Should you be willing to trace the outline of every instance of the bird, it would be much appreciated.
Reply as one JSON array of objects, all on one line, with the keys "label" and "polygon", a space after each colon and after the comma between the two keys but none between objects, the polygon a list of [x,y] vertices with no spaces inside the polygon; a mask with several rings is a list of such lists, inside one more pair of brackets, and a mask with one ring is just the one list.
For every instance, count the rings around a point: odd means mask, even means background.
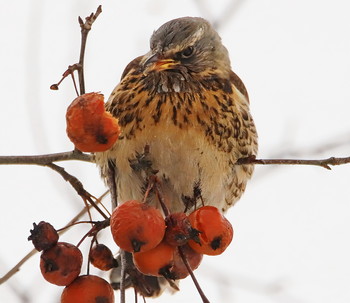
[{"label": "bird", "polygon": [[253,165],[235,165],[238,159],[256,155],[258,147],[256,127],[250,113],[248,93],[242,81],[232,70],[227,49],[223,46],[220,36],[209,22],[199,17],[182,17],[167,22],[154,32],[150,40],[150,51],[130,62],[122,74],[121,81],[112,92],[106,104],[106,109],[119,120],[122,133],[115,145],[106,152],[96,153],[96,161],[101,168],[102,176],[106,177],[111,162],[116,170],[115,178],[119,204],[131,199],[141,200],[145,191],[147,180],[147,171],[156,171],[162,183],[163,190],[171,212],[190,211],[197,205],[199,197],[205,205],[215,206],[224,212],[241,197],[253,172]]},{"label": "bird", "polygon": [[[107,179],[112,167],[118,204],[130,200],[142,200],[145,193],[150,175],[155,174],[159,180],[169,212],[190,212],[197,207],[204,205],[214,206],[224,213],[239,200],[245,190],[247,182],[251,177],[254,169],[252,164],[237,164],[238,159],[256,156],[258,149],[258,138],[256,128],[251,114],[248,93],[242,81],[232,70],[228,51],[222,43],[220,36],[208,21],[199,17],[182,17],[167,22],[154,31],[150,39],[150,50],[144,55],[138,57],[127,65],[122,75],[120,83],[115,87],[105,105],[107,111],[118,119],[122,132],[117,142],[108,150],[94,155],[103,177]],[[150,202],[157,206],[156,195],[149,195]]]}]

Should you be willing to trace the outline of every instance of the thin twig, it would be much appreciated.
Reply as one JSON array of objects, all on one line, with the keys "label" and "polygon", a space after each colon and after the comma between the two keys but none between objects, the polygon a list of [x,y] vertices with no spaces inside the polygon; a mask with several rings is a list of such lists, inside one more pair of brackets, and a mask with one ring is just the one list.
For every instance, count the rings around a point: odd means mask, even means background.
[{"label": "thin twig", "polygon": [[254,156],[239,159],[235,164],[238,165],[250,164],[271,165],[309,165],[322,167],[331,170],[331,166],[341,165],[350,163],[350,157],[331,157],[326,159],[316,160],[294,159],[256,159]]},{"label": "thin twig", "polygon": [[152,178],[154,179],[149,178],[151,179],[149,180],[147,188],[144,194],[144,196],[142,200],[142,203],[146,203],[148,197],[150,193],[154,186],[154,183],[157,181],[153,181],[156,179]]},{"label": "thin twig", "polygon": [[165,217],[169,216],[170,214],[170,212],[166,204],[165,198],[161,188],[161,185],[159,179],[155,176],[151,176],[149,182],[154,182],[154,184],[157,196],[159,201]]},{"label": "thin twig", "polygon": [[0,279],[0,285],[4,283],[5,282],[17,272],[19,271],[21,266],[31,257],[37,253],[37,250],[35,249],[33,249],[20,260],[15,266],[2,277]]},{"label": "thin twig", "polygon": [[78,19],[78,21],[80,25],[81,29],[81,46],[80,50],[79,63],[80,67],[78,70],[79,81],[80,91],[80,95],[84,94],[85,92],[84,68],[84,63],[85,51],[88,33],[90,32],[92,25],[102,11],[102,8],[100,4],[97,9],[95,13],[91,13],[91,15],[85,18],[85,23],[80,16]]},{"label": "thin twig", "polygon": [[85,93],[84,67],[84,62],[86,45],[88,33],[90,32],[92,25],[102,11],[101,4],[97,9],[95,13],[91,13],[88,17],[85,18],[85,23],[81,17],[78,17],[78,21],[80,25],[81,29],[81,45],[80,49],[79,62],[72,65],[69,65],[67,70],[63,74],[61,80],[57,83],[50,85],[50,89],[54,90],[58,90],[59,86],[62,82],[67,76],[71,75],[76,93],[79,95],[76,86],[74,75],[74,71],[78,71],[80,94],[81,95]]},{"label": "thin twig", "polygon": [[83,185],[77,178],[70,174],[66,172],[64,168],[57,165],[53,163],[49,163],[45,165],[45,166],[49,167],[57,172],[68,182],[69,182],[76,191],[82,198],[85,201],[83,202],[87,201],[106,219],[108,219],[108,217],[98,206],[92,198],[97,199],[88,192],[85,189]]},{"label": "thin twig", "polygon": [[95,234],[91,240],[91,241],[89,249],[87,264],[87,275],[91,274],[90,273],[90,266],[91,260],[90,262],[91,258],[91,252],[93,245],[96,240],[96,236]]},{"label": "thin twig", "polygon": [[198,282],[188,262],[181,246],[180,245],[177,249],[180,256],[190,275],[200,296],[203,302],[204,303],[210,303],[208,299],[205,295]]},{"label": "thin twig", "polygon": [[116,172],[116,166],[114,161],[110,160],[108,163],[107,176],[107,185],[109,189],[111,197],[112,210],[118,206],[117,192],[116,179],[117,170]]},{"label": "thin twig", "polygon": [[[12,269],[7,272],[4,276],[0,277],[0,285],[4,283],[9,279],[17,272],[19,271],[21,266],[31,257],[37,253],[37,249],[33,249],[20,260]],[[87,211],[87,207],[84,207],[81,211],[66,224],[64,228],[60,229],[58,232],[60,236],[66,232],[71,227],[73,223],[80,219],[83,215],[85,215]],[[101,203],[102,199],[106,196],[108,192],[105,192],[104,194],[100,196],[97,203]],[[93,207],[90,204],[89,208]]]},{"label": "thin twig", "polygon": [[234,15],[238,12],[241,6],[244,2],[244,0],[240,0],[232,1],[232,0],[228,2],[228,4],[223,10],[221,14],[213,23],[214,28],[218,29],[223,27],[227,22],[234,19]]},{"label": "thin twig", "polygon": [[244,0],[234,0],[228,1],[228,4],[224,7],[223,8],[219,16],[214,16],[212,11],[214,11],[207,5],[211,2],[209,1],[197,0],[193,0],[198,9],[201,15],[212,22],[214,28],[218,29],[218,28],[223,26],[228,21],[233,19],[234,14],[236,14]]},{"label": "thin twig", "polygon": [[[94,162],[94,155],[92,154],[82,153],[76,150],[73,151],[58,153],[38,155],[26,156],[0,156],[0,165],[39,165],[44,166],[50,163],[55,162],[72,160],[76,160],[88,162]],[[350,157],[331,157],[324,159],[317,160],[313,159],[257,159],[253,157],[248,157],[239,159],[235,164],[238,165],[250,164],[267,165],[306,165],[317,166],[325,168],[329,170],[332,168],[329,166],[334,166],[346,164],[350,164]]]},{"label": "thin twig", "polygon": [[22,155],[16,156],[0,156],[0,165],[5,164],[9,164],[14,165],[18,164],[25,165],[45,165],[49,163],[62,161],[75,160],[83,161],[88,162],[94,162],[94,155],[80,152],[81,151],[74,150],[74,151],[58,153],[46,154],[40,155],[20,156]]},{"label": "thin twig", "polygon": [[121,268],[121,272],[120,289],[120,303],[125,303],[125,289],[126,289],[125,285],[126,271],[127,263],[124,250],[120,250],[121,264],[120,263]]},{"label": "thin twig", "polygon": [[52,90],[58,90],[60,85],[63,81],[65,79],[70,75],[72,78],[73,83],[76,94],[79,96],[79,92],[78,92],[76,84],[74,75],[74,71],[80,70],[81,69],[81,65],[78,63],[75,64],[67,66],[69,67],[63,72],[62,77],[59,81],[60,82],[51,85],[50,88]]},{"label": "thin twig", "polygon": [[97,233],[103,229],[108,227],[109,225],[110,227],[110,220],[109,218],[103,221],[99,221],[95,223],[92,227],[81,239],[76,246],[79,247],[82,242],[88,237],[96,237]]}]

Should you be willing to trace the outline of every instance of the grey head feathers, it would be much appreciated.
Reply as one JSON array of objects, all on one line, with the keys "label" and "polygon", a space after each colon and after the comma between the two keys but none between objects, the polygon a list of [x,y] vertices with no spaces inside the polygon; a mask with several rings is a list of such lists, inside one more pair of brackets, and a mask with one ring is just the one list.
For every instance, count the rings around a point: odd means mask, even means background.
[{"label": "grey head feathers", "polygon": [[209,67],[215,69],[230,70],[230,62],[226,48],[221,44],[221,38],[209,22],[202,18],[196,17],[184,17],[172,20],[164,24],[154,32],[150,40],[150,44],[151,52],[159,54],[165,58],[169,58],[180,61],[185,66],[186,66],[194,72],[199,72]]}]

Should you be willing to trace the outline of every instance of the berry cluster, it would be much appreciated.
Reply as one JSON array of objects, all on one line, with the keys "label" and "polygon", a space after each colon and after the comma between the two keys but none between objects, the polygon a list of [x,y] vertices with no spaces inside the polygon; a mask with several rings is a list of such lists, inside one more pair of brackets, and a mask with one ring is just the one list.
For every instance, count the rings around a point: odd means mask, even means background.
[{"label": "berry cluster", "polygon": [[[48,282],[61,286],[65,286],[61,296],[61,303],[100,302],[108,303],[114,302],[114,294],[111,285],[102,278],[92,275],[81,275],[83,257],[78,245],[87,237],[93,237],[89,255],[89,263],[101,270],[106,271],[119,266],[117,261],[108,247],[102,244],[97,243],[96,236],[100,230],[110,225],[112,236],[117,245],[123,250],[130,253],[129,257],[131,266],[126,266],[126,272],[133,280],[130,286],[137,287],[138,283],[142,283],[147,278],[164,277],[170,284],[176,288],[176,284],[171,280],[185,279],[190,274],[194,280],[193,271],[198,268],[204,255],[218,255],[225,251],[233,238],[233,229],[230,223],[215,206],[201,206],[188,215],[184,212],[170,213],[165,204],[161,189],[161,183],[155,175],[149,175],[148,180],[149,184],[142,202],[134,200],[126,201],[115,208],[110,218],[99,222],[88,221],[84,223],[92,223],[92,227],[77,246],[64,242],[59,242],[58,234],[51,224],[43,221],[35,225],[28,239],[32,241],[35,248],[41,252],[40,267],[43,276]],[[86,152],[101,152],[112,148],[120,133],[118,121],[104,109],[103,95],[96,93],[87,93],[76,98],[67,109],[67,134],[77,149]],[[159,209],[151,205],[147,199],[151,189],[156,191],[159,202]],[[199,286],[195,283],[204,303],[207,301]]]},{"label": "berry cluster", "polygon": [[[61,297],[61,303],[93,303],[97,302],[114,303],[114,291],[108,282],[98,276],[90,275],[80,275],[83,259],[82,253],[78,247],[69,243],[63,242],[58,242],[59,237],[57,232],[51,224],[42,221],[38,224],[34,224],[34,228],[30,231],[31,235],[28,238],[33,244],[38,251],[42,251],[40,258],[40,267],[43,277],[50,283],[60,286],[66,286],[63,291]],[[99,244],[91,249],[90,256],[90,263],[103,270],[107,270],[116,266],[115,261],[111,252],[106,246]]]},{"label": "berry cluster", "polygon": [[139,271],[146,275],[159,276],[163,276],[169,279],[182,279],[188,276],[190,270],[194,270],[200,265],[203,255],[219,255],[227,248],[231,241],[233,236],[233,230],[229,221],[221,214],[217,208],[210,206],[204,206],[194,211],[188,216],[184,213],[173,213],[168,215],[164,218],[159,210],[145,202],[141,202],[134,200],[130,200],[117,207],[112,214],[110,223],[113,238],[117,245],[122,249],[133,254],[133,260],[135,265]]}]

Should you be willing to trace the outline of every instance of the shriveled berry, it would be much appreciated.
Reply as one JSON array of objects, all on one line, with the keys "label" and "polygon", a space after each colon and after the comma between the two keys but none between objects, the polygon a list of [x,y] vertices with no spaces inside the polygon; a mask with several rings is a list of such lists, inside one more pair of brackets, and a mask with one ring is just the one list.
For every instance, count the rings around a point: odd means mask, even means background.
[{"label": "shriveled berry", "polygon": [[111,148],[119,137],[120,132],[120,128],[118,124],[118,120],[105,110],[104,103],[104,98],[102,94],[94,93],[87,93],[76,98],[67,109],[66,118],[67,127],[66,131],[68,136],[75,146],[78,149],[85,152],[100,152],[105,151]]},{"label": "shriveled berry", "polygon": [[166,225],[165,239],[169,245],[180,246],[185,244],[191,239],[198,241],[198,236],[199,232],[192,227],[190,222],[186,214],[182,212],[178,213],[172,213],[165,219]]},{"label": "shriveled berry", "polygon": [[42,221],[38,223],[40,224],[33,223],[33,230],[30,230],[31,235],[27,239],[32,242],[36,250],[40,251],[49,249],[53,246],[58,242],[59,236],[57,232],[53,226],[49,223]]},{"label": "shriveled berry", "polygon": [[172,267],[174,260],[173,261],[175,247],[163,241],[158,245],[152,249],[143,252],[133,253],[133,260],[135,265],[140,272],[146,275],[159,276],[167,276],[170,268]]},{"label": "shriveled berry", "polygon": [[191,239],[188,243],[194,250],[200,253],[210,255],[218,255],[224,252],[225,250],[231,242],[233,237],[233,229],[231,224],[220,212],[216,207],[210,206],[205,206],[196,210],[188,216],[191,223],[192,227],[200,231],[199,238],[200,242],[197,243]]},{"label": "shriveled berry", "polygon": [[61,298],[61,303],[114,303],[114,292],[112,288],[108,282],[101,278],[97,276],[91,275],[84,275],[77,278],[69,285],[65,287],[62,293]]},{"label": "shriveled berry", "polygon": [[40,266],[41,272],[43,276],[48,282],[61,286],[65,286],[71,283],[80,273],[83,259],[82,254],[79,249],[75,246],[69,243],[62,242],[58,242],[56,245],[49,249],[42,252],[40,259]]},{"label": "shriveled berry", "polygon": [[157,209],[145,203],[134,200],[130,200],[120,205],[113,212],[110,221],[110,225],[113,238],[117,245],[122,249],[129,252],[141,252],[149,250],[157,246],[162,240],[164,236],[166,226],[163,218],[161,212]]},{"label": "shriveled berry", "polygon": [[89,254],[91,264],[97,268],[101,270],[106,271],[114,267],[118,267],[118,264],[111,251],[108,247],[103,244],[98,244],[94,246],[93,246],[91,250],[90,251],[90,256]]}]

